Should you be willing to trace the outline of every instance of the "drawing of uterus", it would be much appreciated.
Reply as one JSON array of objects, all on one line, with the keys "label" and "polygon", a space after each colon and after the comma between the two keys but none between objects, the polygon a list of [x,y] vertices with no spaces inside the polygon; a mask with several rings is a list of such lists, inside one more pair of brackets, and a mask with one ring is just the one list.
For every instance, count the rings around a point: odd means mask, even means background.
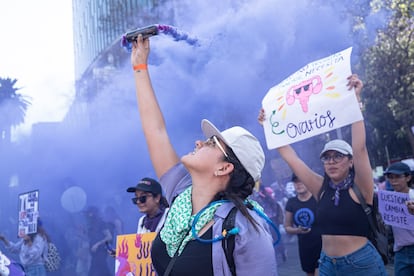
[{"label": "drawing of uterus", "polygon": [[317,94],[321,91],[323,86],[322,84],[321,77],[318,75],[302,82],[296,85],[291,86],[288,90],[286,97],[287,104],[290,105],[294,104],[295,100],[298,100],[304,113],[308,113],[308,107],[309,99],[312,94]]}]

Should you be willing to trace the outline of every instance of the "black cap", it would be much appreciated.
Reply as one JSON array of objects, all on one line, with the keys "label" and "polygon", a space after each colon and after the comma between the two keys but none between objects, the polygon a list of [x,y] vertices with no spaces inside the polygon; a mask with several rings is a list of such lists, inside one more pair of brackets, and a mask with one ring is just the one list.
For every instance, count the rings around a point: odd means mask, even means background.
[{"label": "black cap", "polygon": [[129,192],[133,193],[137,191],[142,191],[149,192],[155,195],[162,194],[162,190],[161,186],[159,182],[151,178],[146,177],[146,178],[141,179],[135,187],[129,187],[127,190],[127,192]]},{"label": "black cap", "polygon": [[400,175],[405,174],[409,175],[411,173],[410,168],[408,165],[402,162],[396,162],[398,163],[394,163],[389,166],[384,173],[385,175],[388,174],[393,174]]}]

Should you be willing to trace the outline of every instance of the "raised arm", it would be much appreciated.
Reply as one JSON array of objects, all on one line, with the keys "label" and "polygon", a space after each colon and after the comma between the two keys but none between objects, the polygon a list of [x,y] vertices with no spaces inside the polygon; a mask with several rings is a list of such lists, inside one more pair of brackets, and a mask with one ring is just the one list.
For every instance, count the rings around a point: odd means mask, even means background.
[{"label": "raised arm", "polygon": [[277,149],[279,153],[284,160],[289,166],[294,173],[296,174],[299,179],[303,179],[302,182],[318,201],[318,195],[323,183],[323,177],[315,172],[300,159],[294,149],[290,145],[286,145],[278,148]]},{"label": "raised arm", "polygon": [[[366,132],[364,122],[364,120],[353,123],[351,129],[352,137],[353,160],[355,172],[355,183],[361,191],[367,203],[372,204],[373,200],[374,186],[372,171],[367,149],[366,144]],[[358,101],[361,102],[361,93],[363,85],[362,81],[358,77],[357,75],[353,74],[348,79],[348,86],[350,90],[354,88],[356,96]]]},{"label": "raised arm", "polygon": [[170,141],[166,128],[166,126],[162,112],[156,98],[151,82],[148,70],[141,67],[146,67],[150,48],[149,39],[143,40],[141,34],[133,45],[131,56],[131,62],[133,67],[135,67],[134,74],[137,98],[142,127],[144,133],[152,163],[158,178],[160,178],[164,173],[178,162],[179,158],[174,149]]},{"label": "raised arm", "polygon": [[[315,172],[309,167],[304,163],[302,159],[300,159],[295,150],[289,145],[286,145],[281,147],[277,148],[277,150],[280,155],[289,166],[293,172],[297,175],[299,179],[303,179],[305,181],[302,181],[307,188],[312,194],[316,199],[323,182],[323,177]],[[265,109],[261,109],[259,113],[258,120],[261,125],[266,117],[264,110]]]},{"label": "raised arm", "polygon": [[19,239],[16,243],[8,241],[6,238],[5,240],[3,240],[8,251],[12,253],[18,254],[20,252],[21,248],[22,245],[24,241],[23,239]]},{"label": "raised arm", "polygon": [[5,246],[8,247],[10,246],[10,243],[6,237],[2,235],[0,235],[0,240],[4,242]]}]

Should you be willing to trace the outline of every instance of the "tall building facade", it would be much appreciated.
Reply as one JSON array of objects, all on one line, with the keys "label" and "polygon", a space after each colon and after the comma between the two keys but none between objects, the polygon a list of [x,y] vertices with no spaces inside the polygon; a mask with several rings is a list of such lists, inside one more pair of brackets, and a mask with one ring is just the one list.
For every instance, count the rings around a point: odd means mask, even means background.
[{"label": "tall building facade", "polygon": [[79,80],[88,69],[99,57],[102,52],[105,51],[120,38],[125,31],[136,27],[143,21],[148,20],[156,15],[151,15],[159,1],[147,0],[73,0],[73,13],[75,68],[75,79]]},{"label": "tall building facade", "polygon": [[64,121],[67,127],[77,127],[85,125],[93,124],[95,114],[90,109],[90,103],[102,92],[102,88],[114,77],[114,73],[120,65],[126,61],[129,57],[120,46],[120,39],[124,33],[135,28],[157,23],[161,17],[164,18],[169,17],[167,21],[171,22],[172,17],[170,14],[173,9],[166,7],[171,5],[169,1],[165,0],[73,0],[73,15],[75,74],[75,87],[76,93],[74,101],[67,114]]}]

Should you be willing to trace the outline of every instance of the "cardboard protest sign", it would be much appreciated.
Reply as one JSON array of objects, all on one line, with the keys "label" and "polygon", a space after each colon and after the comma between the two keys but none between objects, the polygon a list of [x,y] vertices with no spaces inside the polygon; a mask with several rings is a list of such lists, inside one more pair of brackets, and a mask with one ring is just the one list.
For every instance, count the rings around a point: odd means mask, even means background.
[{"label": "cardboard protest sign", "polygon": [[20,194],[18,197],[19,201],[18,232],[18,236],[21,237],[25,235],[37,232],[37,221],[39,214],[39,190],[29,192]]},{"label": "cardboard protest sign", "polygon": [[152,243],[156,236],[156,232],[149,232],[151,233],[138,234],[117,235],[116,250],[115,275],[118,276],[140,275],[151,276],[155,276],[156,274],[154,269],[152,265],[151,254]]},{"label": "cardboard protest sign", "polygon": [[378,195],[379,211],[381,214],[385,224],[407,229],[414,230],[414,215],[409,214],[407,207],[405,203],[409,198],[409,193],[402,193],[391,191],[379,190]]},{"label": "cardboard protest sign", "polygon": [[347,77],[351,76],[350,59],[352,47],[330,56],[310,63],[275,86],[271,88],[261,102],[267,117],[263,125],[268,148],[273,149],[324,133],[344,126],[363,119],[354,91],[347,90]]}]

